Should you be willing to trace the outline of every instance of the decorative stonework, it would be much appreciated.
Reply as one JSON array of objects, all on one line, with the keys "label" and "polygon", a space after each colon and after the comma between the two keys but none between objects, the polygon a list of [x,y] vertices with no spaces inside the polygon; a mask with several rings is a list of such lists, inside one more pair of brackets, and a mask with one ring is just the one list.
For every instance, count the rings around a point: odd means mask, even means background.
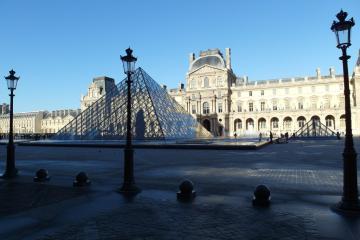
[{"label": "decorative stonework", "polygon": [[[344,113],[343,76],[335,74],[335,69],[331,67],[327,76],[317,67],[315,76],[309,77],[297,77],[256,81],[249,81],[247,76],[237,78],[227,63],[231,63],[230,49],[228,49],[225,60],[220,51],[203,51],[197,59],[194,54],[190,55],[190,66],[199,59],[207,55],[215,54],[225,62],[226,67],[221,68],[206,63],[196,69],[190,69],[186,76],[186,86],[182,89],[170,89],[169,92],[182,106],[215,135],[219,136],[248,135],[256,136],[261,132],[265,137],[271,131],[276,134],[287,132],[291,134],[300,128],[303,122],[318,117],[322,123],[326,125],[334,131],[345,132]],[[353,129],[353,134],[360,135],[360,111],[358,102],[360,97],[359,89],[360,73],[358,64],[354,70],[350,86],[351,94]],[[221,86],[215,82],[218,77],[222,78],[223,83]],[[206,78],[210,81],[207,87],[204,83]],[[193,80],[196,84],[191,84]]]}]

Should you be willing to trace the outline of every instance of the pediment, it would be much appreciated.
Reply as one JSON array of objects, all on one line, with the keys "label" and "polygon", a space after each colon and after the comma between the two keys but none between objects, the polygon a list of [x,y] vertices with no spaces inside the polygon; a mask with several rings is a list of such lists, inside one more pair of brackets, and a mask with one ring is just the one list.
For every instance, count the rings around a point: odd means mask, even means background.
[{"label": "pediment", "polygon": [[188,73],[188,75],[197,74],[202,74],[213,73],[221,71],[223,72],[227,70],[227,69],[220,68],[209,65],[208,66],[207,64],[203,66]]}]

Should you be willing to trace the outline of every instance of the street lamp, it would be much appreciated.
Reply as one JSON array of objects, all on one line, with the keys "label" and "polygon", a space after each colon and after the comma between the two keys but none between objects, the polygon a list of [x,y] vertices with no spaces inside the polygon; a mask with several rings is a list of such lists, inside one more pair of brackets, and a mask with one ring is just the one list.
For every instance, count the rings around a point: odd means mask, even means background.
[{"label": "street lamp", "polygon": [[123,64],[124,72],[127,76],[127,81],[126,79],[127,87],[127,123],[126,140],[126,144],[124,150],[124,180],[123,185],[120,189],[119,192],[126,194],[135,194],[141,191],[135,184],[134,177],[134,172],[133,155],[134,151],[132,145],[132,136],[131,117],[132,115],[131,110],[131,82],[132,84],[131,76],[135,70],[135,64],[137,60],[132,54],[133,50],[129,48],[126,51],[127,56],[120,56]]},{"label": "street lamp", "polygon": [[345,146],[343,154],[343,195],[341,201],[333,207],[334,210],[338,210],[344,212],[353,212],[360,211],[360,206],[358,196],[357,171],[357,154],[354,148],[352,131],[351,120],[351,111],[350,94],[349,85],[348,64],[347,62],[350,56],[348,56],[346,51],[349,46],[351,46],[351,29],[355,24],[353,18],[346,20],[348,13],[341,10],[336,16],[339,21],[334,21],[330,29],[335,33],[337,42],[337,48],[342,49],[342,56],[338,58],[343,62],[344,87],[345,105],[345,115],[346,129]]},{"label": "street lamp", "polygon": [[16,177],[18,171],[15,166],[15,160],[14,156],[15,152],[15,148],[13,138],[13,101],[14,93],[13,93],[17,86],[17,83],[20,77],[16,77],[15,75],[16,71],[13,70],[9,71],[10,75],[5,78],[7,82],[8,89],[10,90],[10,118],[9,123],[10,127],[9,132],[9,139],[7,147],[7,155],[6,168],[5,172],[2,176],[2,178],[4,178],[8,179]]}]

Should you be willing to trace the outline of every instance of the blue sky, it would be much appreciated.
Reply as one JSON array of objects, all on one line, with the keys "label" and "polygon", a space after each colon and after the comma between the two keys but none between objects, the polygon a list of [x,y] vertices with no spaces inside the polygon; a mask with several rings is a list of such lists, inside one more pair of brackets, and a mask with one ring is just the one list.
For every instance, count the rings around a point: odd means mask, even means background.
[{"label": "blue sky", "polygon": [[[321,68],[323,74],[327,74],[329,66],[334,66],[337,73],[342,73],[341,63],[338,59],[340,52],[336,47],[334,34],[329,30],[337,12],[342,8],[354,17],[356,24],[353,30],[352,45],[349,50],[351,57],[349,67],[352,72],[360,47],[360,5],[358,0],[308,0],[298,1],[274,0],[270,1],[190,0],[112,0],[60,0],[0,0],[0,27],[1,31],[0,52],[0,77],[8,75],[8,71],[12,68],[21,76],[15,98],[15,112],[21,112],[39,110],[53,110],[67,108],[79,108],[81,93],[85,94],[88,87],[94,77],[106,75],[120,81],[124,76],[119,57],[129,45],[134,49],[134,55],[138,57],[137,66],[141,66],[158,82],[173,87],[184,81],[188,65],[188,53],[217,47],[223,51],[227,47],[232,48],[232,64],[234,72],[239,76],[248,75],[250,80],[255,80],[314,75],[317,67]],[[9,102],[8,92],[4,78],[0,83],[0,102]]]}]

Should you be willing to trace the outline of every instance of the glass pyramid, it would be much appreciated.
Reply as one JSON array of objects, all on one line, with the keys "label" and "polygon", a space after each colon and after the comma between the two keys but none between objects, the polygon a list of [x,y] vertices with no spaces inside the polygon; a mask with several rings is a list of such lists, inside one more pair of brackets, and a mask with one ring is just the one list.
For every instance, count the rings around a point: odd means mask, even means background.
[{"label": "glass pyramid", "polygon": [[319,120],[312,119],[306,123],[295,133],[295,137],[319,137],[332,136],[336,136],[336,133],[328,127],[322,123]]},{"label": "glass pyramid", "polygon": [[[138,68],[132,76],[131,94],[132,98],[132,135],[135,140],[170,140],[183,139],[206,138],[212,137],[211,133],[202,126],[189,114],[158,84],[142,69]],[[60,130],[57,133],[52,139],[57,140],[120,140],[126,138],[126,107],[127,97],[126,93],[127,89],[126,78],[109,91],[102,97],[81,113],[74,119]]]}]

